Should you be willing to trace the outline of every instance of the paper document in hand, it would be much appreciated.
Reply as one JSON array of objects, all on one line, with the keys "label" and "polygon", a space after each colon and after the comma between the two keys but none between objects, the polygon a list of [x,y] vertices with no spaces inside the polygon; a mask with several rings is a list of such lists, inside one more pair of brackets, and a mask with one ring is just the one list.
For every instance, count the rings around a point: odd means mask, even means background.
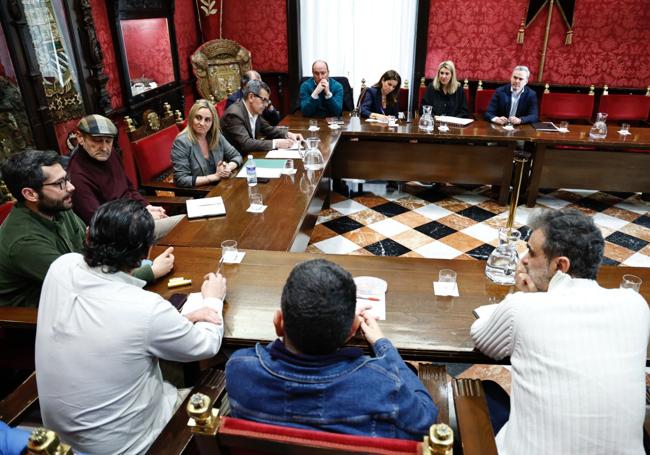
[{"label": "paper document in hand", "polygon": [[435,121],[440,122],[445,122],[449,124],[456,125],[465,126],[473,122],[474,120],[472,119],[455,117],[451,116],[446,116],[442,115],[444,116],[435,116]]},{"label": "paper document in hand", "polygon": [[374,295],[370,296],[362,295],[357,295],[356,307],[356,311],[358,312],[363,309],[369,307],[370,314],[380,320],[386,320],[386,297],[384,293],[379,295]]},{"label": "paper document in hand", "polygon": [[302,158],[299,150],[293,148],[291,149],[279,149],[270,151],[266,154],[265,158],[270,159],[268,158],[283,159],[300,159]]},{"label": "paper document in hand", "polygon": [[187,214],[188,218],[195,218],[226,215],[226,209],[222,197],[218,196],[219,197],[214,197],[198,199],[187,199],[186,204]]}]

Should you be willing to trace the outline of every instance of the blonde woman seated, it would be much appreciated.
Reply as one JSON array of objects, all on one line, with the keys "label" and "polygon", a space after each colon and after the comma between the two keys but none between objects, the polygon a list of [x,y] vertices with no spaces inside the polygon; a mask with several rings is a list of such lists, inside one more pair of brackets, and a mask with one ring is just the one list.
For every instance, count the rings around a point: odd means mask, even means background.
[{"label": "blonde woman seated", "polygon": [[370,87],[364,92],[360,111],[361,117],[387,121],[387,116],[391,115],[397,117],[399,109],[398,99],[401,83],[401,77],[395,70],[390,70],[385,72],[377,83]]},{"label": "blonde woman seated", "polygon": [[428,86],[421,104],[432,106],[432,111],[433,115],[444,115],[463,118],[469,118],[471,117],[468,111],[466,97],[463,89],[457,79],[455,65],[451,60],[440,62],[435,78]]},{"label": "blonde woman seated", "polygon": [[213,184],[222,179],[232,177],[233,173],[242,163],[242,156],[225,138],[220,131],[218,115],[212,103],[204,99],[200,99],[195,102],[189,112],[186,127],[176,138],[172,147],[171,157],[174,171],[174,183],[180,187],[192,187]]}]

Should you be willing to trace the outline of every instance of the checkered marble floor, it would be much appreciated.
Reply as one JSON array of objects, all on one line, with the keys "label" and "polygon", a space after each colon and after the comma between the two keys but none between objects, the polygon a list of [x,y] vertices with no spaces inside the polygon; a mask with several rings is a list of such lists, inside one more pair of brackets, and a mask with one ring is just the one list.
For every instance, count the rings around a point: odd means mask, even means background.
[{"label": "checkered marble floor", "polygon": [[[307,251],[332,254],[372,255],[453,259],[485,260],[498,243],[498,228],[506,225],[507,217],[507,206],[501,206],[489,186],[468,189],[453,185],[442,185],[432,189],[419,188],[400,184],[397,190],[389,191],[385,182],[367,183],[363,184],[363,192],[353,193],[349,198],[333,192],[330,208],[322,211],[313,232]],[[645,267],[650,267],[650,203],[642,201],[637,193],[608,193],[596,191],[561,189],[543,191],[538,198],[536,207],[556,209],[571,206],[591,216],[602,231],[606,242],[603,264]],[[516,211],[515,227],[521,231],[524,240],[529,232],[526,222],[532,210],[521,204]],[[525,252],[525,242],[521,241],[517,248]]]}]

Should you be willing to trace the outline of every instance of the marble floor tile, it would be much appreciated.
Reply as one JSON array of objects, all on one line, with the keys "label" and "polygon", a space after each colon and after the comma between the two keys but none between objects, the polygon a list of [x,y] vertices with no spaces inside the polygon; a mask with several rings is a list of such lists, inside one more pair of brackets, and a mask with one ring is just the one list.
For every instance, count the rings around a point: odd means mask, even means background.
[{"label": "marble floor tile", "polygon": [[380,213],[369,208],[349,215],[350,218],[362,224],[367,225],[381,221],[387,218]]},{"label": "marble floor tile", "polygon": [[[396,235],[392,237],[396,241],[412,250],[419,248],[434,241],[432,238],[413,229],[409,229],[409,230]],[[418,257],[423,257],[420,255],[416,256]],[[408,256],[411,257],[415,257],[415,256]]]},{"label": "marble floor tile", "polygon": [[509,394],[511,393],[511,384],[512,386],[511,374],[509,370],[503,366],[499,365],[491,365],[475,364],[456,377],[459,378],[466,378],[486,380],[491,380],[497,383]]},{"label": "marble floor tile", "polygon": [[321,224],[317,224],[313,229],[310,241],[313,243],[315,243],[340,235],[335,232]]},{"label": "marble floor tile", "polygon": [[646,241],[650,242],[650,229],[644,227],[633,223],[629,223],[624,226],[619,231]]},{"label": "marble floor tile", "polygon": [[359,248],[357,244],[339,235],[335,237],[318,242],[313,244],[319,250],[324,253],[329,254],[347,254]]},{"label": "marble floor tile", "polygon": [[418,248],[415,251],[423,256],[427,258],[446,259],[453,259],[461,256],[463,252],[457,250],[439,241],[435,241],[433,242]]},{"label": "marble floor tile", "polygon": [[483,244],[483,242],[475,238],[465,234],[461,232],[457,232],[439,240],[443,243],[459,251],[464,252],[471,250]]},{"label": "marble floor tile", "polygon": [[628,210],[623,209],[619,207],[614,206],[610,207],[603,211],[603,215],[604,214],[623,220],[630,222],[638,218],[639,214]]},{"label": "marble floor tile", "polygon": [[343,237],[353,242],[360,247],[364,247],[371,244],[382,240],[387,237],[367,226],[363,227],[343,234]]},{"label": "marble floor tile", "polygon": [[431,221],[431,219],[424,216],[414,211],[410,211],[396,216],[392,218],[392,219],[410,227],[414,228],[427,223]]},{"label": "marble floor tile", "polygon": [[382,197],[377,196],[370,194],[372,195],[366,195],[355,197],[353,200],[367,207],[371,208],[378,205],[384,204],[389,201]]},{"label": "marble floor tile", "polygon": [[619,262],[623,262],[635,253],[628,249],[613,243],[605,241],[604,251],[604,255]]},{"label": "marble floor tile", "polygon": [[453,212],[445,208],[435,204],[429,204],[419,208],[413,211],[416,213],[426,217],[430,220],[436,220],[442,217],[447,216],[453,213]]},{"label": "marble floor tile", "polygon": [[344,215],[348,215],[354,213],[367,209],[367,207],[353,200],[347,199],[342,201],[330,205],[332,206],[329,206]]},{"label": "marble floor tile", "polygon": [[449,198],[439,201],[437,204],[438,206],[448,210],[455,213],[473,206],[465,202],[461,201],[454,198]]},{"label": "marble floor tile", "polygon": [[628,223],[628,221],[624,219],[620,219],[603,213],[597,213],[592,216],[592,218],[597,225],[607,227],[616,230],[620,229]]},{"label": "marble floor tile", "polygon": [[470,227],[477,224],[478,222],[472,219],[456,213],[444,217],[437,219],[437,223],[438,222],[459,231]]}]

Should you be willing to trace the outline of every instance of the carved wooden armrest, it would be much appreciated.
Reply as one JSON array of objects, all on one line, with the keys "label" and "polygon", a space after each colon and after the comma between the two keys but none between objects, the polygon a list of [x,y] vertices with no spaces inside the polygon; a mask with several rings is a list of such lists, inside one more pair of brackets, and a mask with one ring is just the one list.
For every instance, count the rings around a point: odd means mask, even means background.
[{"label": "carved wooden armrest", "polygon": [[436,365],[428,363],[420,363],[418,371],[418,377],[425,386],[432,397],[435,404],[439,411],[437,423],[444,423],[449,424],[449,405],[447,379],[447,371],[445,365]]},{"label": "carved wooden armrest", "polygon": [[19,421],[29,411],[35,406],[38,400],[38,395],[35,372],[32,372],[30,376],[11,393],[0,402],[0,419],[9,425],[13,425]]},{"label": "carved wooden armrest", "polygon": [[198,384],[192,390],[188,396],[171,418],[147,453],[159,455],[177,455],[182,454],[191,443],[193,438],[193,434],[187,424],[188,422],[187,405],[191,396],[198,392],[208,396],[213,401],[218,399],[225,392],[225,375],[223,371],[214,369],[207,371]]},{"label": "carved wooden armrest", "polygon": [[497,455],[497,450],[489,414],[485,394],[480,379],[454,379],[452,385],[455,410],[464,455]]}]

